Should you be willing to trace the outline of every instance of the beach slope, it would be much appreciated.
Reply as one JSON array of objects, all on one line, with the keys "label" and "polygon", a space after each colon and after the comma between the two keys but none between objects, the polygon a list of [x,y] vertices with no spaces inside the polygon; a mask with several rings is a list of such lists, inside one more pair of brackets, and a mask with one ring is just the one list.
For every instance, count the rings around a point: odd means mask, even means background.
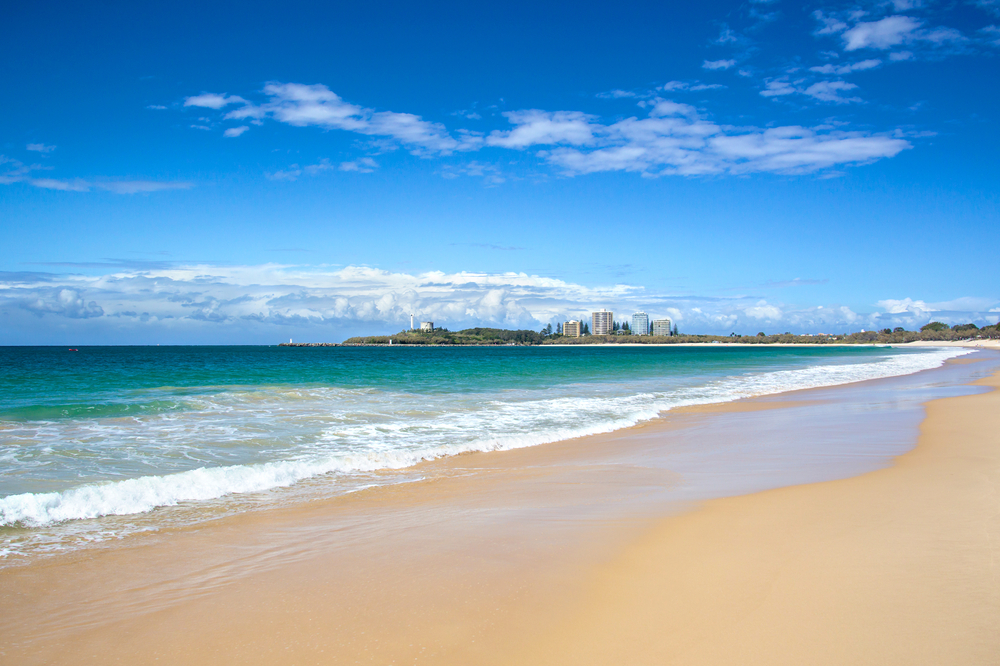
[{"label": "beach slope", "polygon": [[[508,662],[579,664],[1000,664],[1000,391],[930,402],[917,448],[898,458],[892,467],[853,478],[712,501],[694,513],[666,520],[593,575],[587,601],[541,644],[531,646]],[[976,383],[996,388],[1000,383],[996,376]]]}]

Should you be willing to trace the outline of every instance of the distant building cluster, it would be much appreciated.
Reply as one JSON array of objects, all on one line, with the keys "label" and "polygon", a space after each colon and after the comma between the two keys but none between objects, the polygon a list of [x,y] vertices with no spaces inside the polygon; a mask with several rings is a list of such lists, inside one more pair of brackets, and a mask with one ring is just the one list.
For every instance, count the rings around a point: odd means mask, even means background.
[{"label": "distant building cluster", "polygon": [[558,329],[566,337],[579,337],[590,334],[597,335],[643,335],[666,336],[674,334],[673,323],[669,318],[651,320],[649,315],[644,312],[635,312],[631,317],[631,323],[625,321],[620,324],[614,321],[614,312],[604,309],[591,313],[591,320],[589,328],[585,322],[578,320],[570,320],[563,323]]}]

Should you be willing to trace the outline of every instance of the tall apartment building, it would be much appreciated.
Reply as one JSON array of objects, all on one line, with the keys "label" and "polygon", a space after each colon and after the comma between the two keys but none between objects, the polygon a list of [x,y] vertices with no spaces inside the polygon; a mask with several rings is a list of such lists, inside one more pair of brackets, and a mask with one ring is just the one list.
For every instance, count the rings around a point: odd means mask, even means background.
[{"label": "tall apartment building", "polygon": [[613,312],[604,309],[592,313],[592,320],[591,333],[594,335],[609,335],[613,333]]},{"label": "tall apartment building", "polygon": [[668,318],[656,320],[652,321],[653,329],[653,335],[662,336],[666,336],[671,334],[672,321]]},{"label": "tall apartment building", "polygon": [[573,337],[581,337],[582,329],[581,321],[576,320],[571,320],[564,323],[562,331],[564,336]]},{"label": "tall apartment building", "polygon": [[631,335],[647,335],[649,332],[649,318],[646,312],[637,312],[632,315],[631,330]]}]

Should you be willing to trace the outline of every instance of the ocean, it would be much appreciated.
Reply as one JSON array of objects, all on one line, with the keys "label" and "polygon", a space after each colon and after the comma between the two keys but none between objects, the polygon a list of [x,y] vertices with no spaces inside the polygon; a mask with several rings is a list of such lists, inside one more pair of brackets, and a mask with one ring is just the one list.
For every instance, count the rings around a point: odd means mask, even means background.
[{"label": "ocean", "polygon": [[11,347],[0,350],[0,562],[91,545],[173,525],[188,525],[242,511],[352,492],[375,485],[407,482],[420,476],[407,471],[421,461],[468,452],[513,449],[627,428],[674,408],[909,374],[938,366],[966,349],[855,347],[401,347],[356,348],[194,347]]}]

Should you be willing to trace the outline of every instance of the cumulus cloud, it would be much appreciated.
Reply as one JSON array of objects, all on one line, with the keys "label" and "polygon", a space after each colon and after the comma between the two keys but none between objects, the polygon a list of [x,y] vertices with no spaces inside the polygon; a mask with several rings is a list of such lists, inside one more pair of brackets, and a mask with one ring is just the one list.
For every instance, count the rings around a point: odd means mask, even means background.
[{"label": "cumulus cloud", "polygon": [[75,319],[83,319],[104,316],[104,311],[95,301],[85,302],[83,295],[79,291],[70,288],[54,289],[43,289],[38,290],[39,294],[32,298],[21,300],[18,304],[24,309],[40,317],[49,314],[53,314]]},{"label": "cumulus cloud", "polygon": [[[1000,301],[988,298],[960,298],[943,304],[905,298],[878,302],[881,312],[859,313],[842,304],[806,307],[750,296],[726,298],[654,293],[639,285],[619,284],[592,286],[524,273],[430,272],[413,274],[360,266],[337,268],[270,264],[251,266],[194,264],[147,267],[117,267],[102,275],[61,275],[49,273],[0,273],[0,318],[26,313],[31,320],[58,327],[63,320],[108,321],[108,327],[131,326],[173,332],[215,330],[213,341],[227,341],[255,326],[279,338],[282,329],[316,330],[316,339],[338,339],[339,331],[390,332],[407,326],[411,311],[450,328],[483,325],[534,329],[550,322],[589,316],[590,312],[603,306],[622,314],[641,309],[655,316],[669,315],[684,331],[722,333],[767,331],[838,332],[895,325],[920,325],[932,317],[950,322],[973,321],[987,322]],[[0,326],[0,341],[7,340],[24,327]]]},{"label": "cumulus cloud", "polygon": [[537,111],[521,114],[508,114],[508,119],[521,125],[511,131],[497,135],[509,145],[524,148],[535,145],[553,146],[537,154],[569,175],[603,171],[633,171],[648,175],[701,175],[731,173],[736,174],[762,172],[783,173],[808,173],[836,166],[863,163],[895,155],[912,146],[907,140],[895,136],[794,126],[759,129],[722,126],[702,117],[693,106],[659,98],[644,105],[649,109],[647,118],[628,118],[605,125],[590,116],[565,112],[554,114]]},{"label": "cumulus cloud", "polygon": [[26,149],[29,151],[37,152],[45,154],[49,153],[55,150],[56,146],[52,145],[48,145],[41,143],[30,143],[32,144],[27,144]]}]

